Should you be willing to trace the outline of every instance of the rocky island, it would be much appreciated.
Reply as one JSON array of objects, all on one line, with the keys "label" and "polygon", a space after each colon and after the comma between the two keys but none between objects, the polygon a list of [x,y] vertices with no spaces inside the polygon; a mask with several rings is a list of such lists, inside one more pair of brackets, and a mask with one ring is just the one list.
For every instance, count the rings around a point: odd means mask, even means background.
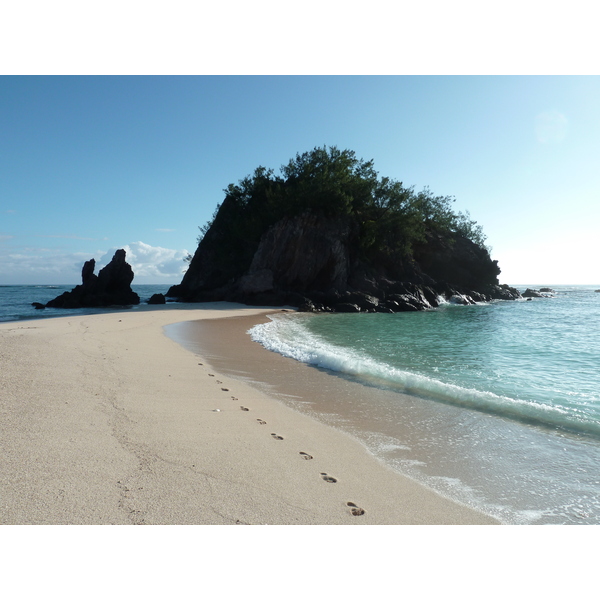
[{"label": "rocky island", "polygon": [[170,288],[166,295],[184,302],[233,301],[253,305],[292,305],[304,311],[369,312],[392,312],[421,310],[437,306],[442,300],[466,304],[494,299],[515,299],[520,297],[518,290],[498,283],[500,269],[496,261],[491,259],[481,227],[466,214],[452,212],[453,198],[432,195],[427,189],[418,193],[387,177],[379,177],[371,161],[358,160],[353,151],[322,147],[297,156],[281,168],[281,176],[261,166],[236,185],[230,184],[211,221],[203,227],[198,247],[180,284]]}]

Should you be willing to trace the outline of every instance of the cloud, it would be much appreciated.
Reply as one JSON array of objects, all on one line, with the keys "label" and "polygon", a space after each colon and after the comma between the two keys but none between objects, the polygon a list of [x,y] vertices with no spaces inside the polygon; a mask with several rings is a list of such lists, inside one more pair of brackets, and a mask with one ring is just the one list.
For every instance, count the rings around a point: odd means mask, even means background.
[{"label": "cloud", "polygon": [[152,246],[140,241],[113,248],[108,251],[84,252],[67,253],[59,249],[38,247],[21,247],[17,249],[9,249],[5,246],[0,246],[0,283],[29,284],[81,284],[81,270],[85,261],[96,258],[96,273],[112,259],[116,250],[120,248],[125,249],[127,255],[126,260],[132,266],[135,276],[133,284],[154,283],[179,283],[186,268],[186,264],[183,259],[189,254],[186,249],[178,250]]},{"label": "cloud", "polygon": [[[147,278],[158,280],[177,277],[181,277],[186,268],[184,259],[188,254],[187,249],[177,250],[153,246],[139,241],[121,246],[126,252],[126,260],[131,265],[135,275],[136,281],[141,278]],[[101,257],[98,262],[98,268],[105,266],[112,258],[118,247],[114,247]]]},{"label": "cloud", "polygon": [[16,250],[0,249],[0,282],[20,284],[69,284],[74,282],[81,283],[81,269],[85,260],[89,260],[90,256],[86,253],[63,253],[55,249],[22,247]]},{"label": "cloud", "polygon": [[554,143],[562,141],[566,136],[568,132],[569,123],[567,118],[561,113],[555,110],[550,110],[537,115],[535,119],[535,130],[537,139],[541,143]]}]

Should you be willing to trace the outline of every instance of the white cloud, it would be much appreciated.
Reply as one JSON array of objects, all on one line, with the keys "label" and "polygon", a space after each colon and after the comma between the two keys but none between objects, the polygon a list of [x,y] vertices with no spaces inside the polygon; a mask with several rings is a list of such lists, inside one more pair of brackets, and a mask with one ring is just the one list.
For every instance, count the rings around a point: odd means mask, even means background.
[{"label": "white cloud", "polygon": [[189,254],[186,249],[178,250],[152,246],[140,241],[113,248],[107,252],[103,250],[92,252],[75,252],[69,253],[59,249],[36,247],[22,247],[9,249],[0,245],[0,284],[58,284],[73,285],[81,283],[81,270],[85,261],[96,258],[96,273],[112,259],[116,250],[122,247],[127,253],[126,259],[134,271],[134,284],[153,283],[179,283],[187,266],[183,259]]},{"label": "white cloud", "polygon": [[[134,283],[142,283],[141,279],[151,279],[159,282],[166,279],[181,278],[186,266],[184,259],[188,254],[187,250],[177,250],[153,246],[140,241],[121,246],[126,252],[126,260],[131,266],[135,275]],[[113,247],[98,260],[98,268],[101,268],[111,260],[118,247]]]},{"label": "white cloud", "polygon": [[1,249],[0,254],[0,283],[29,284],[68,284],[81,282],[81,270],[84,262],[92,257],[85,253],[63,253],[54,249],[22,247],[16,250]]}]

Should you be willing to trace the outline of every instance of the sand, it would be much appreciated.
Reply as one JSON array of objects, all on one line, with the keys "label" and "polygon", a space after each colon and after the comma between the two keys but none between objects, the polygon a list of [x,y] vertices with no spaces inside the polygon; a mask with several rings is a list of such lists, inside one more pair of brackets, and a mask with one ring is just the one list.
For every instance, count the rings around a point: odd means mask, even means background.
[{"label": "sand", "polygon": [[[445,498],[385,466],[352,437],[295,410],[243,379],[216,371],[207,358],[185,348],[164,333],[163,326],[185,321],[263,315],[272,310],[225,303],[210,303],[195,309],[123,311],[98,315],[73,316],[0,324],[0,407],[2,423],[0,489],[0,524],[281,524],[492,524],[496,520]],[[280,359],[256,344],[258,352]]]}]

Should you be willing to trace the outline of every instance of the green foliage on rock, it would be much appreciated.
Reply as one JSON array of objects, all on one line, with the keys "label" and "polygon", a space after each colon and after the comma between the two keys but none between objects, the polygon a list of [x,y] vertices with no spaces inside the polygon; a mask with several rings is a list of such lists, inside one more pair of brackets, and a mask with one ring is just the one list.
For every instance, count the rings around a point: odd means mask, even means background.
[{"label": "green foliage on rock", "polygon": [[352,150],[340,150],[336,147],[317,147],[310,151],[298,154],[280,169],[280,175],[276,175],[273,170],[260,166],[249,176],[226,188],[224,200],[208,223],[201,228],[200,246],[204,239],[211,238],[211,247],[219,239],[227,242],[219,247],[217,259],[224,271],[234,276],[241,274],[247,269],[263,234],[273,225],[283,218],[296,216],[307,212],[328,217],[347,219],[356,232],[356,250],[366,260],[400,260],[410,257],[416,244],[425,242],[427,233],[433,232],[452,239],[457,235],[465,237],[485,249],[485,237],[480,226],[467,214],[457,213],[452,210],[453,198],[449,196],[435,196],[427,188],[417,193],[414,188],[387,177],[380,177],[373,165],[373,161],[358,159]]}]

